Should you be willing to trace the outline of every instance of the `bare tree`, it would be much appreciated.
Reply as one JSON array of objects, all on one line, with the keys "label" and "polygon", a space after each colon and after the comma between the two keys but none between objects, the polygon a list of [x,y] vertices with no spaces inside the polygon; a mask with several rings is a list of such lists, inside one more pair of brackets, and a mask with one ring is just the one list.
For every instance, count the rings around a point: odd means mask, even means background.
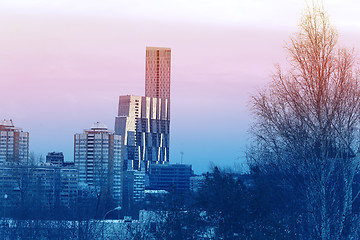
[{"label": "bare tree", "polygon": [[354,54],[352,50],[337,47],[338,36],[336,30],[332,27],[322,6],[314,3],[312,7],[308,7],[299,25],[300,31],[292,38],[286,48],[289,54],[289,69],[284,72],[278,65],[269,89],[260,92],[252,98],[252,108],[256,120],[252,131],[255,141],[249,156],[249,162],[251,166],[256,166],[274,176],[280,177],[284,186],[294,189],[301,204],[298,213],[297,226],[295,230],[300,238],[307,239],[341,239],[356,231],[350,230],[356,218],[352,206],[357,195],[353,193],[353,182],[358,166],[359,160],[360,92],[360,82],[355,70]]}]

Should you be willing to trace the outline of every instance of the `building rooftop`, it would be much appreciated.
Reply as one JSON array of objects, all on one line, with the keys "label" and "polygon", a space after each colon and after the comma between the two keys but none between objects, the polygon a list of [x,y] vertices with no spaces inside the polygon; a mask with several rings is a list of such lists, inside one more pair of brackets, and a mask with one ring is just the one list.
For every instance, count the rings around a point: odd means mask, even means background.
[{"label": "building rooftop", "polygon": [[171,48],[163,47],[154,47],[148,46],[147,45],[146,50],[158,50],[156,49],[163,50],[171,50]]},{"label": "building rooftop", "polygon": [[100,122],[96,122],[92,124],[91,129],[84,129],[84,132],[87,133],[108,133],[110,134],[115,132],[113,130],[109,130],[106,124]]},{"label": "building rooftop", "polygon": [[107,130],[108,128],[106,124],[99,122],[97,122],[93,124],[91,128],[93,130]]},{"label": "building rooftop", "polygon": [[0,130],[11,131],[22,131],[22,128],[19,128],[15,127],[11,119],[9,120],[3,119],[5,120],[0,121]]},{"label": "building rooftop", "polygon": [[4,119],[4,120],[1,121],[0,124],[1,125],[3,126],[14,127],[14,125],[11,119],[9,120]]}]

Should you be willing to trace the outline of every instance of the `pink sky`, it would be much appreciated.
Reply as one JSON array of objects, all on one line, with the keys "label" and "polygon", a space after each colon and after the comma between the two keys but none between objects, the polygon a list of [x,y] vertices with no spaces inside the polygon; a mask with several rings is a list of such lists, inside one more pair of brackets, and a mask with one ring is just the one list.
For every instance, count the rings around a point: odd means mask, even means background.
[{"label": "pink sky", "polygon": [[[170,162],[180,162],[180,152],[184,151],[184,163],[193,164],[196,173],[206,171],[210,162],[224,166],[230,166],[243,161],[248,138],[247,131],[251,122],[248,103],[251,94],[268,83],[275,63],[284,62],[286,58],[283,44],[295,30],[305,4],[300,1],[252,1],[225,1],[221,6],[215,1],[176,2],[176,6],[157,0],[151,5],[142,1],[122,2],[107,0],[76,1],[77,5],[71,5],[73,1],[15,1],[0,1],[0,71],[1,91],[0,118],[12,119],[16,125],[30,132],[30,150],[44,156],[50,151],[63,151],[67,161],[73,160],[73,134],[90,127],[93,122],[102,121],[113,129],[119,95],[131,94],[144,95],[145,55],[145,46],[159,46],[172,48],[171,113],[171,137]],[[343,1],[342,6],[338,1],[324,1],[334,25],[338,27],[341,45],[360,49],[359,18],[354,10],[359,4],[354,1]]]}]

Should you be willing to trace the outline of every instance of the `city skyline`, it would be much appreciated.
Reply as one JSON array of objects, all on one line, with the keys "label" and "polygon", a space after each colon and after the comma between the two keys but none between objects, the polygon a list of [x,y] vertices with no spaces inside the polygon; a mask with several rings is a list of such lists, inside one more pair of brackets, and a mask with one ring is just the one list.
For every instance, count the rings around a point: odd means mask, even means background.
[{"label": "city skyline", "polygon": [[[4,1],[0,3],[2,15],[1,25],[4,30],[0,43],[1,61],[0,75],[2,86],[8,90],[0,98],[3,103],[0,109],[1,119],[13,119],[14,123],[30,133],[30,151],[46,156],[49,151],[63,152],[67,161],[73,160],[72,135],[97,121],[104,122],[113,130],[113,118],[117,113],[118,96],[126,94],[144,95],[145,55],[144,50],[146,46],[161,46],[172,48],[172,75],[171,163],[181,162],[180,152],[184,152],[184,163],[193,165],[195,172],[200,173],[208,170],[209,162],[222,166],[230,166],[244,158],[244,152],[248,139],[247,131],[251,120],[248,103],[249,97],[259,87],[264,87],[271,79],[274,64],[287,59],[283,49],[284,43],[295,31],[301,13],[306,5],[300,1],[294,3],[281,1],[250,3],[252,1],[227,1],[222,8],[212,1],[200,15],[201,1],[178,8],[178,14],[173,14],[175,10],[166,4],[152,14],[131,5],[120,9],[115,1],[94,1],[85,8],[85,0],[69,10],[70,1],[56,1],[49,3],[42,1]],[[343,1],[340,8],[340,1],[325,1],[324,5],[330,15],[331,22],[338,28],[341,44],[359,49],[358,18],[354,12],[360,4],[353,1]],[[198,133],[190,139],[185,127]],[[167,15],[156,14],[162,10],[168,10]],[[103,6],[97,13],[94,9],[98,6]],[[157,0],[155,6],[161,6]],[[253,14],[241,14],[247,11]],[[191,119],[184,117],[191,114]],[[274,11],[281,8],[285,11]]]}]

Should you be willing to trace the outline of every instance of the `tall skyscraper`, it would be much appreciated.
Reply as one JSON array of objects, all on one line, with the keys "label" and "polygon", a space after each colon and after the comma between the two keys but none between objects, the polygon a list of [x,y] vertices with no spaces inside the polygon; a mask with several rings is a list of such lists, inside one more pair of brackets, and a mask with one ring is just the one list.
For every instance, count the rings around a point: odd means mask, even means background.
[{"label": "tall skyscraper", "polygon": [[119,110],[115,122],[115,133],[119,135],[123,136],[123,170],[140,170],[142,164],[147,169],[151,163],[162,164],[169,161],[169,130],[170,126],[169,103],[168,99],[162,99],[129,95],[119,97]]},{"label": "tall skyscraper", "polygon": [[123,170],[140,170],[141,166],[145,166],[147,172],[151,163],[162,164],[169,161],[170,117],[170,82],[171,48],[166,48],[146,47],[146,54],[145,94],[145,97],[132,95],[120,96],[119,101],[118,115],[115,121],[115,134],[123,136],[123,164]]},{"label": "tall skyscraper", "polygon": [[4,120],[0,122],[0,164],[8,164],[25,165],[28,163],[29,153],[29,132],[23,132],[21,128],[16,128],[11,120]]},{"label": "tall skyscraper", "polygon": [[170,100],[170,87],[171,65],[171,48],[150,47],[146,47],[146,62],[145,85],[145,96],[148,97],[168,99]]},{"label": "tall skyscraper", "polygon": [[116,204],[121,205],[121,173],[122,169],[121,154],[121,136],[114,134],[114,131],[110,131],[105,124],[97,122],[88,130],[84,130],[84,133],[74,135],[74,159],[75,165],[78,169],[79,173],[79,182],[84,183],[96,190],[98,194],[109,193],[113,198]]}]

